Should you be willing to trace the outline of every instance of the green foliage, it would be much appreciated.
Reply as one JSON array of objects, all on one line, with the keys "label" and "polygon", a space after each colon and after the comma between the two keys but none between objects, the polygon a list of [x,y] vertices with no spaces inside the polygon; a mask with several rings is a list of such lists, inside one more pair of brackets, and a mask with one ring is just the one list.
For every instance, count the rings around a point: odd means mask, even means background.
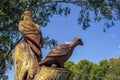
[{"label": "green foliage", "polygon": [[[69,6],[70,5],[74,6],[74,5],[80,8],[80,14],[78,17],[78,24],[82,25],[82,27],[85,31],[90,25],[91,20],[92,21],[99,22],[104,20],[105,22],[106,27],[104,27],[104,31],[106,31],[106,28],[108,28],[114,25],[114,21],[119,20],[120,20],[120,4],[119,0],[1,0],[0,3],[0,66],[1,64],[0,70],[0,72],[2,68],[4,71],[0,73],[1,76],[4,75],[8,67],[10,66],[11,62],[11,52],[14,48],[16,44],[20,42],[22,40],[21,35],[18,31],[18,29],[17,28],[20,17],[24,10],[28,9],[28,8],[32,10],[33,16],[34,21],[43,27],[46,27],[49,22],[50,22],[50,17],[52,17],[54,15],[60,15],[60,16],[64,15],[66,16],[70,14],[71,10]],[[52,47],[56,45],[57,41],[54,39],[49,38],[50,36],[44,38],[44,45],[46,49],[48,46]],[[77,65],[70,68],[76,69],[76,67],[80,69],[81,69],[82,67],[83,71],[79,72],[76,72],[79,74],[84,72],[84,70],[84,69],[89,71],[90,67],[86,67],[80,66]],[[86,75],[84,75],[85,77],[86,80]],[[63,5],[64,3],[64,7]],[[92,17],[91,15],[92,13]]]},{"label": "green foliage", "polygon": [[75,64],[71,61],[70,61],[66,63],[65,62],[65,67],[71,71],[73,72],[73,76],[75,76],[71,79],[74,80],[88,80],[90,76],[90,70],[92,69],[93,63],[88,61],[89,60],[81,60],[81,61],[77,63],[79,64]]},{"label": "green foliage", "polygon": [[[87,60],[82,60],[77,63],[78,64],[74,64],[74,62],[70,61],[66,62],[65,65],[66,68],[73,72],[73,74],[70,80],[119,80],[120,78],[120,65],[119,61],[120,63],[120,58],[116,59],[117,58],[112,58],[109,60],[102,60],[98,63],[100,64],[96,64],[91,62]],[[74,66],[74,67],[72,70],[71,67],[72,67]],[[76,66],[78,67],[75,67]]]},{"label": "green foliage", "polygon": [[64,64],[65,68],[70,69],[71,69],[72,66],[74,66],[74,62],[70,61]]}]

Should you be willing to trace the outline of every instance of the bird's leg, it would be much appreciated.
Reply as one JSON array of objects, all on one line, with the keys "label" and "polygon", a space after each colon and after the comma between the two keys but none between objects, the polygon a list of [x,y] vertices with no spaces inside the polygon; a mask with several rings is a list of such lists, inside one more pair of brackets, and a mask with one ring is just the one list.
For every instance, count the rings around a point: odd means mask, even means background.
[{"label": "bird's leg", "polygon": [[64,67],[63,63],[61,66],[60,64],[60,68],[64,68]]},{"label": "bird's leg", "polygon": [[56,68],[57,68],[57,64],[52,64],[51,67]]}]

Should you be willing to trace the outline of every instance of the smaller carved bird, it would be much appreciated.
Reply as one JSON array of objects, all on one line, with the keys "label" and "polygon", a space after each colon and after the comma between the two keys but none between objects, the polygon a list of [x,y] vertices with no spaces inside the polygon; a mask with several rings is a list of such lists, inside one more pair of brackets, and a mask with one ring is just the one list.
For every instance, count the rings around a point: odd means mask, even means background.
[{"label": "smaller carved bird", "polygon": [[72,54],[73,51],[75,47],[79,45],[83,46],[83,43],[81,39],[80,38],[76,38],[73,40],[74,41],[69,44],[62,44],[55,47],[50,51],[44,60],[39,63],[40,66],[44,65],[47,66],[52,66],[50,65],[55,64],[58,66],[56,67],[64,68],[64,64],[69,58]]}]

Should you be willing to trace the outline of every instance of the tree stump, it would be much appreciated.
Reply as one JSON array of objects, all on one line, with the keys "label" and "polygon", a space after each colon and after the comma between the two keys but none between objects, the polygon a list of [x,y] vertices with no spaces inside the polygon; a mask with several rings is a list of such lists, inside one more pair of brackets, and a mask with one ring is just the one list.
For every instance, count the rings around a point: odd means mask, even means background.
[{"label": "tree stump", "polygon": [[29,45],[26,50],[26,47],[25,49],[24,43],[19,43],[16,47],[14,53],[13,52],[13,57],[15,72],[15,80],[70,80],[70,77],[72,73],[66,69],[62,68],[56,68],[43,66],[39,66],[38,64],[39,62],[37,60],[36,56],[31,52],[25,51],[28,49],[29,51]]},{"label": "tree stump", "polygon": [[34,79],[35,80],[69,80],[70,76],[72,73],[69,71],[65,69],[61,68],[54,68],[50,67],[42,66],[37,74]]}]

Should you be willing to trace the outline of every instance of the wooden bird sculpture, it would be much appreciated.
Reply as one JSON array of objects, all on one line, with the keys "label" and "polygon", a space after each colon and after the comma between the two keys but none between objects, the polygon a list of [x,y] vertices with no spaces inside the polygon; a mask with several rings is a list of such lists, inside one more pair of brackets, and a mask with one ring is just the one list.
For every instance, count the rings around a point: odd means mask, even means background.
[{"label": "wooden bird sculpture", "polygon": [[74,41],[69,44],[62,44],[55,47],[50,51],[44,60],[39,63],[40,66],[44,65],[47,66],[52,66],[52,64],[56,64],[58,66],[56,67],[63,68],[64,68],[64,64],[69,58],[71,56],[74,49],[77,45],[82,45],[83,47],[83,43],[81,39],[80,38],[76,38],[73,40]]},{"label": "wooden bird sculpture", "polygon": [[18,26],[19,31],[21,32],[24,38],[24,41],[23,42],[18,44],[16,47],[13,57],[14,57],[15,71],[16,77],[15,75],[15,80],[34,80],[34,78],[37,73],[39,68],[38,63],[41,59],[42,57],[42,53],[41,49],[43,45],[42,40],[42,34],[38,24],[34,23],[34,21],[32,19],[32,12],[27,10],[28,11],[26,11],[22,14],[21,19]]},{"label": "wooden bird sculpture", "polygon": [[38,24],[34,23],[32,19],[32,12],[30,11],[26,11],[22,14],[21,19],[21,21],[19,23],[19,27],[18,28],[19,30],[23,35],[25,39],[25,41],[24,42],[28,44],[28,46],[29,44],[32,50],[36,55],[38,58],[39,59],[43,58],[42,57],[42,53],[41,49],[43,46],[43,41],[42,43],[43,36],[42,38],[42,33]]}]

